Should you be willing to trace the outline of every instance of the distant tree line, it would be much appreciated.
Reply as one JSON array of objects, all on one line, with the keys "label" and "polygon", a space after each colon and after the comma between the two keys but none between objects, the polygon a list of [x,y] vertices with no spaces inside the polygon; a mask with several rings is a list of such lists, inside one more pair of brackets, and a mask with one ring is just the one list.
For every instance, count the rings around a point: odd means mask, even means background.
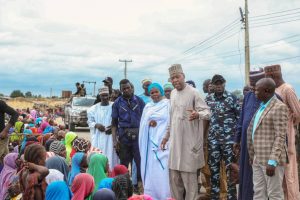
[{"label": "distant tree line", "polygon": [[30,98],[40,98],[43,96],[39,94],[40,95],[33,95],[31,91],[27,91],[25,94],[20,90],[13,90],[10,95],[11,98],[21,97]]}]

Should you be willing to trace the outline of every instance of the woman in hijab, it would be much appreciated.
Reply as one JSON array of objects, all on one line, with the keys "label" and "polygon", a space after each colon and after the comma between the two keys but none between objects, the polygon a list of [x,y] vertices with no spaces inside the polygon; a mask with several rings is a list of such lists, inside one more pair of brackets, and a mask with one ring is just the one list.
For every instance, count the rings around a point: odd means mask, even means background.
[{"label": "woman in hijab", "polygon": [[116,200],[116,197],[113,191],[109,189],[101,189],[97,191],[93,196],[93,200]]},{"label": "woman in hijab", "polygon": [[82,168],[88,166],[82,166],[86,163],[87,163],[85,154],[81,152],[78,152],[77,154],[76,152],[72,159],[71,171],[70,171],[68,179],[68,184],[71,185],[72,185],[72,183],[76,175],[80,173]]},{"label": "woman in hijab", "polygon": [[53,141],[50,146],[49,150],[50,152],[54,152],[55,154],[64,158],[66,158],[66,148],[61,141],[59,141],[55,140],[57,141]]},{"label": "woman in hijab", "polygon": [[66,160],[69,165],[71,161],[70,153],[71,155],[73,141],[78,137],[76,133],[72,132],[68,132],[65,137],[65,141],[66,153]]},{"label": "woman in hijab", "polygon": [[49,169],[49,173],[46,177],[46,181],[48,185],[53,182],[56,181],[64,181],[64,174],[63,174],[59,171],[55,169]]},{"label": "woman in hijab", "polygon": [[116,176],[114,179],[112,186],[112,190],[113,190],[118,200],[126,200],[133,195],[133,187],[131,179],[128,172],[125,174]]},{"label": "woman in hijab", "polygon": [[0,198],[1,200],[6,198],[11,177],[17,172],[17,168],[16,161],[18,158],[18,153],[8,153],[4,158],[4,166],[0,174],[0,189],[1,187],[0,194]]},{"label": "woman in hijab", "polygon": [[95,186],[94,179],[90,174],[84,173],[80,173],[75,177],[71,187],[73,194],[72,200],[83,200],[88,199],[88,197],[92,196],[91,193],[92,195]]},{"label": "woman in hijab", "polygon": [[105,189],[110,189],[111,190],[112,189],[112,185],[114,180],[114,178],[104,178],[100,183],[98,189],[98,190],[100,189],[107,188]]},{"label": "woman in hijab", "polygon": [[63,181],[55,181],[48,185],[47,189],[46,190],[46,200],[70,200],[72,198],[72,194],[66,183]]},{"label": "woman in hijab", "polygon": [[87,140],[83,138],[77,138],[73,140],[72,150],[70,155],[71,159],[76,152],[80,152],[87,153],[89,151],[90,147],[90,142]]},{"label": "woman in hijab", "polygon": [[129,171],[126,166],[122,165],[116,165],[111,173],[111,176],[109,177],[114,177],[119,175],[123,175],[129,172]]},{"label": "woman in hijab", "polygon": [[100,183],[103,179],[107,177],[108,163],[108,159],[105,155],[101,154],[95,154],[91,156],[91,157],[89,165],[88,170],[87,172],[94,177],[95,183],[94,193],[95,192],[96,192]]},{"label": "woman in hijab", "polygon": [[23,135],[22,134],[24,130],[24,123],[20,121],[17,121],[15,124],[14,128],[14,132],[10,135],[10,142],[14,143],[15,144],[14,146],[18,145],[23,139]]},{"label": "woman in hijab", "polygon": [[55,156],[53,157],[52,157],[47,160],[46,161],[46,167],[49,169],[55,169],[61,172],[64,176],[64,180],[67,182],[69,172],[69,168],[64,158],[59,156]]},{"label": "woman in hijab", "polygon": [[[149,93],[151,97],[152,101],[147,104],[144,108],[140,123],[139,136],[139,146],[141,158],[141,175],[143,183],[144,189],[145,194],[151,195],[155,199],[167,199],[170,195],[168,165],[169,149],[163,150],[160,147],[160,143],[161,144],[166,132],[169,125],[169,119],[170,107],[169,100],[163,99],[164,91],[162,87],[157,83],[152,83],[148,88]],[[162,184],[157,184],[159,182]]]}]

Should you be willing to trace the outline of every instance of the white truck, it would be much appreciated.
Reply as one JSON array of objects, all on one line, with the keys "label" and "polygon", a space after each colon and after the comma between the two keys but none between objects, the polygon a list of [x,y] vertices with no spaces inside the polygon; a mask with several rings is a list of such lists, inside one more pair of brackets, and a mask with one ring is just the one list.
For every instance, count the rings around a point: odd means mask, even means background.
[{"label": "white truck", "polygon": [[72,97],[71,99],[65,106],[64,113],[65,111],[64,121],[67,128],[69,128],[70,131],[75,131],[76,127],[77,126],[82,127],[86,127],[88,126],[87,121],[87,111],[94,103],[96,99],[95,97],[89,97],[85,96],[87,97]]}]

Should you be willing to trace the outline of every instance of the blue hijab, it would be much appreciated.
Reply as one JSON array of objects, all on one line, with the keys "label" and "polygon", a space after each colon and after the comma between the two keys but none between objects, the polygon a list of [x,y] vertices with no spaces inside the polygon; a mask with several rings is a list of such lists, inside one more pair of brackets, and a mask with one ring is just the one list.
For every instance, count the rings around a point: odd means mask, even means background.
[{"label": "blue hijab", "polygon": [[21,146],[21,152],[24,148],[25,150],[25,146],[27,141],[27,135],[29,135],[33,134],[31,129],[24,129],[23,133],[26,135],[23,137],[23,140]]},{"label": "blue hijab", "polygon": [[70,200],[72,198],[72,194],[66,183],[63,181],[55,181],[48,185],[46,191],[46,200]]},{"label": "blue hijab", "polygon": [[80,165],[84,156],[84,153],[80,152],[76,152],[78,153],[75,153],[72,159],[71,171],[70,171],[68,180],[68,184],[71,185],[72,185],[72,183],[76,175],[78,175],[80,172]]},{"label": "blue hijab", "polygon": [[108,189],[112,189],[112,185],[114,180],[114,178],[104,178],[100,183],[98,189],[99,190],[104,188]]},{"label": "blue hijab", "polygon": [[161,96],[164,96],[164,90],[162,86],[160,84],[156,83],[153,83],[149,85],[148,90],[149,95],[151,91],[154,87],[155,88],[158,89],[160,92]]}]

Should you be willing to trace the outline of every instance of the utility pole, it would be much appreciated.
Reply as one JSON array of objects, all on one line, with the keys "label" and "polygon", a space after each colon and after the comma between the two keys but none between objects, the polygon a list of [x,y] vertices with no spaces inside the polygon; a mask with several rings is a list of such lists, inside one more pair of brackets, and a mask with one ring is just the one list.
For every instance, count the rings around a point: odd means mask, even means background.
[{"label": "utility pole", "polygon": [[83,84],[87,83],[89,84],[93,83],[91,84],[94,84],[94,95],[95,97],[96,85],[96,81],[83,81]]},{"label": "utility pole", "polygon": [[248,0],[245,0],[245,11],[244,15],[243,12],[241,8],[240,9],[241,17],[242,17],[241,21],[244,23],[245,35],[245,85],[248,85],[249,83],[250,64],[250,53],[249,36],[249,30],[248,11]]},{"label": "utility pole", "polygon": [[124,71],[124,76],[126,80],[127,78],[127,64],[128,62],[132,62],[132,60],[128,60],[124,59],[124,60],[119,59],[119,62],[124,62],[125,66]]}]

